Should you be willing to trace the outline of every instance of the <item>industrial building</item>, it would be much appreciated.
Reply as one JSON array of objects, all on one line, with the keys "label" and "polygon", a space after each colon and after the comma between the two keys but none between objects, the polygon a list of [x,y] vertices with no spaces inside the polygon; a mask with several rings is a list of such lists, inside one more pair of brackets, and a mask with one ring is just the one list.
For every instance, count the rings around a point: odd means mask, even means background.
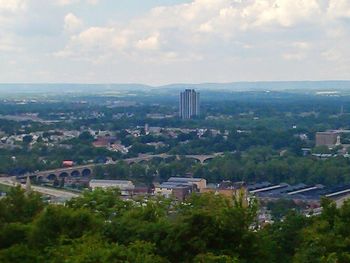
[{"label": "industrial building", "polygon": [[323,185],[319,184],[313,185],[307,185],[302,183],[294,185],[290,185],[285,183],[277,184],[272,184],[268,182],[261,182],[263,183],[252,184],[247,187],[249,193],[254,195],[262,200],[266,200],[287,199],[296,200],[306,202],[319,202],[321,198],[325,197],[333,200],[339,205],[343,203],[346,200],[350,198],[350,185],[340,185],[333,187],[327,187]]},{"label": "industrial building", "polygon": [[122,180],[102,180],[94,179],[89,182],[89,187],[93,190],[97,188],[105,188],[103,189],[110,188],[118,188],[121,192],[122,195],[130,195],[130,191],[131,193],[135,188],[135,186],[132,181]]},{"label": "industrial building", "polygon": [[202,188],[203,189],[206,188],[206,180],[201,178],[174,177],[171,177],[165,182],[155,187],[154,193],[157,195],[161,195],[168,198],[169,197],[174,197],[178,200],[183,200],[189,195],[193,192],[200,192]]}]

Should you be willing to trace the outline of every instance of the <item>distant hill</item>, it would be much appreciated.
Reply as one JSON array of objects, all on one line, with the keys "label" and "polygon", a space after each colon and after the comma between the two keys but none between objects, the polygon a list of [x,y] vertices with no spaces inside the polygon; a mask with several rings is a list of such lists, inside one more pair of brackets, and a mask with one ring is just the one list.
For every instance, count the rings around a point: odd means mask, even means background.
[{"label": "distant hill", "polygon": [[223,91],[298,91],[303,92],[319,90],[346,90],[350,91],[350,81],[277,81],[273,82],[243,82],[221,83],[212,83],[190,84],[181,83],[158,86],[152,86],[140,84],[71,84],[67,83],[63,84],[0,84],[0,93],[12,94],[25,93],[104,93],[120,91],[142,91],[147,92],[152,91],[163,92],[171,91],[173,92],[187,88],[192,88],[200,90]]},{"label": "distant hill", "polygon": [[150,86],[139,84],[71,84],[67,83],[61,84],[47,84],[41,83],[39,84],[32,83],[28,84],[0,84],[0,93],[62,93],[95,93],[113,91],[123,91],[142,90],[146,90],[151,88]]},{"label": "distant hill", "polygon": [[273,81],[269,82],[243,82],[221,83],[213,83],[191,84],[172,84],[159,87],[159,88],[182,89],[187,88],[216,90],[245,91],[256,91],[269,90],[274,91],[297,90],[304,90],[302,91],[311,90],[337,90],[350,89],[350,81]]}]

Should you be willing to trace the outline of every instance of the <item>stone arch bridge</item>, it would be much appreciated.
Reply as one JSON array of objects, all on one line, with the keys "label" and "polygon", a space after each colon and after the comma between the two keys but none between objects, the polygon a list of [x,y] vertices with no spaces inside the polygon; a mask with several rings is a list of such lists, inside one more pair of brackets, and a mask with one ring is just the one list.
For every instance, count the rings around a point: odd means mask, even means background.
[{"label": "stone arch bridge", "polygon": [[[211,155],[186,155],[182,156],[178,155],[160,154],[156,155],[139,155],[138,157],[126,159],[118,160],[112,163],[104,164],[92,164],[69,167],[54,169],[53,170],[41,171],[30,174],[29,177],[35,178],[39,181],[47,180],[52,181],[57,179],[68,178],[88,178],[92,175],[94,167],[99,166],[105,166],[111,164],[115,164],[120,161],[124,161],[128,164],[140,163],[141,162],[150,161],[155,158],[159,158],[164,159],[175,157],[179,159],[183,157],[196,160],[203,164],[207,161],[219,156],[223,155],[223,153],[215,153]],[[28,175],[24,175],[17,178],[19,179],[25,179]]]}]

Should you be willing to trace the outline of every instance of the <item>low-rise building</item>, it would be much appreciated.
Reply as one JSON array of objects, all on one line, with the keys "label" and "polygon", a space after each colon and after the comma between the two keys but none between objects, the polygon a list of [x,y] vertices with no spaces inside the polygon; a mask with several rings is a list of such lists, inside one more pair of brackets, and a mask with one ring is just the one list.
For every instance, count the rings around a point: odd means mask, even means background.
[{"label": "low-rise building", "polygon": [[93,190],[97,188],[105,188],[103,189],[110,188],[118,188],[121,192],[122,195],[129,195],[135,188],[135,186],[132,181],[124,180],[102,180],[94,179],[89,182],[89,187]]},{"label": "low-rise building", "polygon": [[215,194],[224,196],[230,199],[233,199],[242,202],[243,205],[246,206],[248,205],[248,192],[247,188],[243,182],[233,183],[229,181],[224,181],[215,187],[211,187],[209,186],[206,188],[201,189],[200,193],[213,193]]},{"label": "low-rise building", "polygon": [[337,143],[338,137],[341,135],[337,132],[333,131],[328,131],[330,132],[317,132],[316,135],[316,146],[325,146],[332,147],[336,145]]},{"label": "low-rise building", "polygon": [[107,147],[111,144],[111,140],[110,137],[99,137],[92,143],[94,147]]},{"label": "low-rise building", "polygon": [[169,198],[173,197],[178,200],[182,201],[195,190],[194,187],[195,187],[193,184],[189,183],[166,182],[165,182],[155,187],[154,194],[159,195]]},{"label": "low-rise building", "polygon": [[108,146],[108,150],[122,153],[123,154],[127,154],[129,152],[128,148],[123,145],[122,144],[118,142],[118,143],[111,144],[109,148]]},{"label": "low-rise building", "polygon": [[186,184],[186,183],[195,185],[199,191],[202,189],[206,188],[207,183],[205,179],[201,178],[183,177],[170,177],[168,180],[168,182],[181,183],[179,184],[183,183]]},{"label": "low-rise building", "polygon": [[161,195],[168,198],[170,197],[174,197],[178,200],[183,200],[189,195],[193,192],[200,192],[201,189],[206,188],[206,180],[201,178],[181,177],[171,177],[168,181],[161,184],[155,187],[154,193],[157,195]]}]

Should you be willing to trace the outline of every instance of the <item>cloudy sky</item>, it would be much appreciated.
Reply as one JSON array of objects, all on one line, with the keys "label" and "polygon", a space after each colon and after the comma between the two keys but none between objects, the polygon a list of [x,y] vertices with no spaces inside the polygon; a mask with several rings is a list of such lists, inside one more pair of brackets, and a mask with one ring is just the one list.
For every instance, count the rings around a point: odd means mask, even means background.
[{"label": "cloudy sky", "polygon": [[220,82],[272,80],[305,80],[350,79],[350,0],[138,0],[0,0],[0,82],[35,82],[122,83],[139,83],[150,84]]}]

